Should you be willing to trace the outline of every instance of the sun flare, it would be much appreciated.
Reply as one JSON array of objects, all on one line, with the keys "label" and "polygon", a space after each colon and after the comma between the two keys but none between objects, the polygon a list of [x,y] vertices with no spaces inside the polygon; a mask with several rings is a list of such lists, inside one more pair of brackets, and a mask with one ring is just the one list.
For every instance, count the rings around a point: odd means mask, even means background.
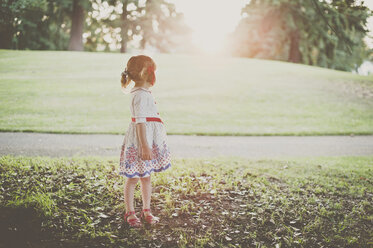
[{"label": "sun flare", "polygon": [[248,1],[244,0],[225,1],[223,0],[205,0],[201,1],[195,0],[170,0],[170,2],[175,3],[176,9],[184,14],[186,24],[193,30],[192,37],[193,43],[199,48],[201,52],[210,53],[219,53],[224,52],[225,39],[229,33],[233,32],[241,17],[241,10]]}]

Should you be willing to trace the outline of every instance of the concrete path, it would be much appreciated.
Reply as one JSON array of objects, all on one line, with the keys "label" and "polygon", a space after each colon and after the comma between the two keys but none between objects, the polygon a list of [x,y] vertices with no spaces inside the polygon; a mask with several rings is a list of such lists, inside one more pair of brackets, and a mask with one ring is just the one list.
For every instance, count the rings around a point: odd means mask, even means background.
[{"label": "concrete path", "polygon": [[[264,158],[308,156],[350,156],[373,155],[373,136],[258,136],[193,136],[169,135],[168,141],[173,157],[183,158],[200,157],[231,156],[236,156],[250,158]],[[85,135],[57,134],[29,133],[5,133],[0,133],[0,155],[4,155],[49,156],[55,157],[66,156],[108,156],[119,157],[121,147],[124,135]]]}]

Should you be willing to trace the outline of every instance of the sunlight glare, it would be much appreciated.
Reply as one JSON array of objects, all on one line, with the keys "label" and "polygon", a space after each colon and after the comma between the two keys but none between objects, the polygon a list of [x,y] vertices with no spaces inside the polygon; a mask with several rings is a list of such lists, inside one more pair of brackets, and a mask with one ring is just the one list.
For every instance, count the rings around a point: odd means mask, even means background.
[{"label": "sunlight glare", "polygon": [[249,0],[234,0],[232,1],[218,0],[168,0],[176,5],[176,11],[183,13],[185,18],[185,23],[193,30],[192,37],[193,42],[202,52],[209,53],[220,53],[224,52],[224,46],[226,37],[229,33],[233,32],[241,17],[241,10]]}]

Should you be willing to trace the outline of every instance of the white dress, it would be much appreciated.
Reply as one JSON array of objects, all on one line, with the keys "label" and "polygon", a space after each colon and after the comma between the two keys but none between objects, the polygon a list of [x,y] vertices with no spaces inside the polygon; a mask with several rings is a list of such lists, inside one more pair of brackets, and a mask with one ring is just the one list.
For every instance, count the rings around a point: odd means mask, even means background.
[{"label": "white dress", "polygon": [[[138,87],[134,87],[131,91],[131,103],[130,107],[132,118],[135,118],[135,122],[131,121],[125,136],[121,150],[120,159],[119,174],[131,178],[149,177],[152,172],[161,172],[171,167],[171,158],[169,149],[167,143],[167,137],[165,128],[163,123],[155,121],[147,121],[145,117],[161,118],[157,110],[156,103],[149,89]],[[139,156],[138,147],[139,149],[139,144],[136,132],[136,123],[145,123],[146,127],[146,136],[147,142],[152,151],[153,159],[151,160],[142,160]]]}]

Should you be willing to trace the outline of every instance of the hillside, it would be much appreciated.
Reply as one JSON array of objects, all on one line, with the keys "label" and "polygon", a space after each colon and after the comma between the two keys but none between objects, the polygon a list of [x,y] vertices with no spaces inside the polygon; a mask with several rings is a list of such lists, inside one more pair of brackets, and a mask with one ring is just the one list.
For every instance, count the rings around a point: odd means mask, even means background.
[{"label": "hillside", "polygon": [[[338,134],[373,134],[373,77],[364,77],[349,73],[302,65],[281,62],[238,58],[208,57],[181,55],[158,54],[153,56],[157,66],[157,82],[152,91],[157,101],[157,105],[169,134],[240,135],[315,135]],[[0,50],[0,131],[20,131],[78,133],[124,133],[130,120],[129,103],[130,96],[122,93],[120,87],[120,75],[130,55],[126,54],[53,51],[20,51]]]}]

